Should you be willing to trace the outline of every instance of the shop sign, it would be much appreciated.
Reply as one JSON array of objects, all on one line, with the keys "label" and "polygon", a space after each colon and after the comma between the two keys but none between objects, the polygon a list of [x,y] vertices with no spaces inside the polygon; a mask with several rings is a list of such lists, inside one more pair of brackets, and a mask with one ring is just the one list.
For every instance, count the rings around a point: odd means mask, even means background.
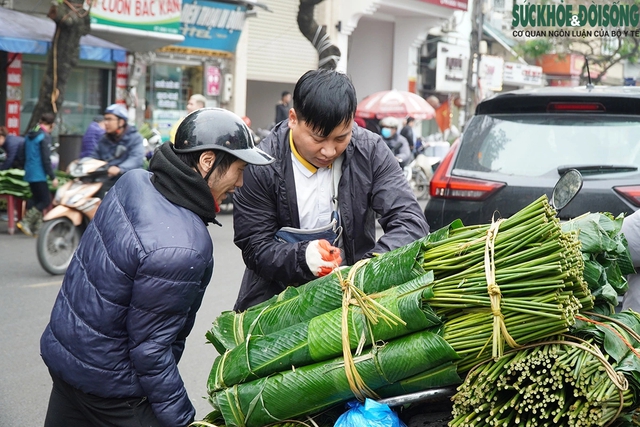
[{"label": "shop sign", "polygon": [[437,45],[436,85],[435,91],[440,92],[448,92],[459,93],[462,89],[463,84],[466,79],[466,75],[468,66],[469,48],[467,47],[438,42]]},{"label": "shop sign", "polygon": [[100,24],[132,29],[170,34],[179,34],[180,28],[181,0],[85,0],[86,5],[91,4],[91,24]]},{"label": "shop sign", "polygon": [[504,59],[497,56],[483,55],[480,60],[479,73],[479,77],[481,84],[483,90],[500,91],[502,90],[503,79]]},{"label": "shop sign", "polygon": [[458,10],[467,11],[468,9],[468,0],[420,0],[423,2],[429,3]]},{"label": "shop sign", "polygon": [[180,87],[180,82],[167,80],[157,80],[154,85],[155,89],[156,107],[163,109],[178,109],[179,105],[180,95],[179,91]]},{"label": "shop sign", "polygon": [[11,62],[7,68],[6,116],[5,121],[9,134],[16,135],[20,135],[20,114],[22,94],[22,54],[9,54],[9,59]]},{"label": "shop sign", "polygon": [[185,112],[181,110],[170,110],[154,109],[152,116],[152,123],[153,127],[159,131],[163,142],[166,142],[170,140],[171,129],[177,122],[181,120]]},{"label": "shop sign", "polygon": [[220,94],[221,78],[221,72],[219,67],[213,66],[206,66],[206,82],[207,92],[206,90],[208,96],[217,96]]},{"label": "shop sign", "polygon": [[504,67],[504,73],[503,80],[504,84],[519,86],[540,86],[543,84],[542,77],[543,74],[542,67],[538,66],[509,62],[505,62]]},{"label": "shop sign", "polygon": [[128,85],[128,63],[117,63],[116,70],[116,103],[122,104],[126,104],[127,95],[128,95],[127,89]]},{"label": "shop sign", "polygon": [[177,46],[198,49],[206,51],[234,52],[243,28],[246,16],[246,7],[237,5],[199,0],[183,0],[182,11],[180,22],[180,32],[186,39]]}]

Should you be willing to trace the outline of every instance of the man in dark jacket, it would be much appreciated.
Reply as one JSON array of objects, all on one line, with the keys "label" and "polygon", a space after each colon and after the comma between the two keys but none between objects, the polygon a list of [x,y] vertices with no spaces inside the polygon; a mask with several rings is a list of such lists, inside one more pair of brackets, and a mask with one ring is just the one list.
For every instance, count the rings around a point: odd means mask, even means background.
[{"label": "man in dark jacket", "polygon": [[291,98],[291,94],[288,90],[281,93],[281,99],[276,105],[275,125],[288,118],[290,106]]},{"label": "man in dark jacket", "polygon": [[113,104],[104,111],[105,133],[100,139],[89,157],[101,160],[108,162],[108,175],[110,179],[104,182],[100,191],[97,197],[103,197],[106,193],[115,183],[119,177],[130,170],[138,168],[142,168],[144,156],[145,155],[142,135],[138,132],[135,126],[128,124],[128,113],[125,107],[119,104]]},{"label": "man in dark jacket", "polygon": [[12,168],[18,168],[22,169],[24,166],[24,137],[17,136],[9,134],[8,129],[4,126],[0,126],[0,148],[6,153],[6,159],[0,165],[0,170],[6,170]]},{"label": "man in dark jacket", "polygon": [[239,117],[229,111],[218,109],[201,109],[187,116],[178,129],[176,144],[163,144],[152,158],[148,171],[137,169],[125,174],[108,193],[85,232],[66,273],[49,322],[40,340],[41,355],[54,380],[44,427],[146,426],[185,427],[194,420],[195,412],[184,386],[177,367],[213,270],[213,247],[207,225],[215,220],[221,200],[243,182],[243,170],[247,164],[266,165],[274,159],[255,147],[247,128]]},{"label": "man in dark jacket", "polygon": [[411,152],[414,153],[414,146],[415,141],[413,129],[413,124],[415,120],[413,117],[410,116],[406,118],[406,122],[405,126],[401,129],[400,134],[402,136],[408,141],[409,147]]},{"label": "man in dark jacket", "polygon": [[[279,293],[288,285],[300,285],[328,273],[341,261],[350,266],[361,259],[400,247],[426,235],[430,229],[396,159],[379,136],[354,124],[357,101],[354,87],[346,75],[330,70],[312,70],[302,76],[295,86],[293,97],[294,104],[287,121],[280,123],[261,143],[260,147],[277,159],[273,164],[264,168],[248,167],[244,175],[244,186],[234,196],[234,241],[242,251],[246,269],[234,310],[242,311]],[[376,214],[385,234],[376,242]],[[341,254],[333,257],[326,254]]]}]

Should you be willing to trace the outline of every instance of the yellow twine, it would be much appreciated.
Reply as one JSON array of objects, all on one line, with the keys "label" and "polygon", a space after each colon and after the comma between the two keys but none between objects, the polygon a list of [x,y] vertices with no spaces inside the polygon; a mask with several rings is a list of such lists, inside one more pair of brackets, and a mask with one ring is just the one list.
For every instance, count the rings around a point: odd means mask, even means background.
[{"label": "yellow twine", "polygon": [[[346,279],[343,277],[339,267],[335,271],[343,291],[341,327],[342,335],[342,343],[345,373],[351,390],[354,395],[358,400],[363,401],[368,397],[376,399],[380,397],[363,381],[357,370],[350,346],[348,314],[350,304],[359,306],[366,320],[370,324],[377,324],[380,317],[388,323],[396,325],[400,323],[406,326],[406,322],[375,301],[370,295],[366,295],[362,290],[355,285],[355,277],[359,269],[368,263],[371,259],[364,259],[356,263],[351,269]],[[363,336],[358,346],[358,353],[363,345]]]},{"label": "yellow twine", "polygon": [[487,232],[486,238],[484,259],[485,275],[487,283],[487,291],[490,297],[491,305],[491,311],[493,316],[492,351],[492,357],[497,358],[503,356],[503,339],[512,348],[517,348],[521,346],[512,338],[507,329],[504,320],[504,316],[501,311],[501,292],[495,278],[495,243],[500,225],[503,221],[503,218],[493,222]]}]

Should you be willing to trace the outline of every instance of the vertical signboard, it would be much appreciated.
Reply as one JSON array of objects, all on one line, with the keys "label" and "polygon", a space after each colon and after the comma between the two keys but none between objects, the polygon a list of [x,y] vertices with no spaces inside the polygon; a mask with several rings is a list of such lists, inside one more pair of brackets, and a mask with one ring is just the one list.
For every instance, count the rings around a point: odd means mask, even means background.
[{"label": "vertical signboard", "polygon": [[5,121],[9,134],[16,135],[20,135],[20,110],[22,95],[22,54],[9,54],[9,61],[11,61],[7,68],[7,85],[6,108],[6,114]]},{"label": "vertical signboard", "polygon": [[152,89],[154,94],[153,99],[154,104],[153,113],[153,121],[154,127],[160,131],[163,141],[168,141],[170,138],[170,132],[173,125],[186,113],[180,104],[181,99],[180,95],[182,76],[182,68],[166,64],[157,64],[154,66],[153,83]]},{"label": "vertical signboard", "polygon": [[220,68],[215,66],[206,66],[206,78],[207,96],[218,96],[220,93],[221,82],[222,78]]},{"label": "vertical signboard", "polygon": [[503,81],[504,59],[498,56],[482,55],[480,62],[478,75],[481,85],[482,90],[498,91],[502,90]]},{"label": "vertical signboard", "polygon": [[469,53],[469,48],[467,47],[438,42],[437,47],[436,82],[436,91],[440,92],[459,93],[463,86],[463,82],[466,82]]},{"label": "vertical signboard", "polygon": [[116,103],[126,105],[127,94],[128,72],[128,63],[124,62],[118,62],[116,68]]}]

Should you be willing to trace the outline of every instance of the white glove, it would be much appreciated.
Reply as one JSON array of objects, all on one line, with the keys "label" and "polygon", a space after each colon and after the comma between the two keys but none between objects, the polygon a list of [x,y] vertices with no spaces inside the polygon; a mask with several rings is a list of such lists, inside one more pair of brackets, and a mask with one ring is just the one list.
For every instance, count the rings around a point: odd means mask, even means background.
[{"label": "white glove", "polygon": [[307,264],[311,272],[317,277],[321,277],[331,273],[335,267],[339,267],[342,261],[340,254],[340,249],[332,246],[327,240],[322,239],[312,241],[307,245],[305,256]]}]

